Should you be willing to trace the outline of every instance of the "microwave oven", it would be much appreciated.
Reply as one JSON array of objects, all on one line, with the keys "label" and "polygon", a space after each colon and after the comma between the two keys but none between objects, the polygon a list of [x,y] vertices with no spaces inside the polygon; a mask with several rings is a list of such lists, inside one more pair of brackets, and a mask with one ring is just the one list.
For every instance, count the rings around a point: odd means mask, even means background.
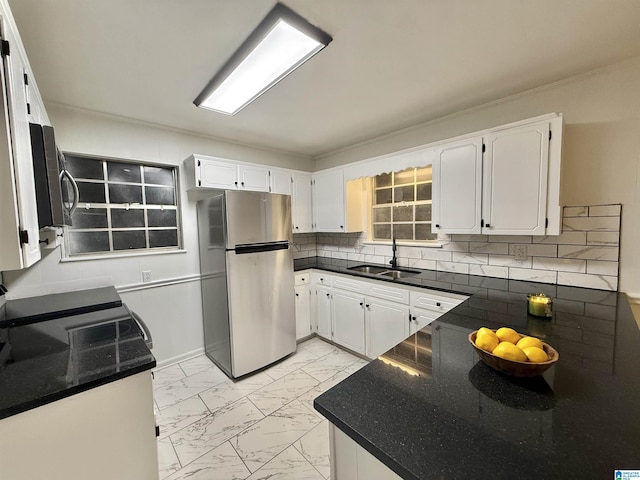
[{"label": "microwave oven", "polygon": [[72,222],[72,216],[78,204],[79,198],[78,186],[73,177],[66,168],[63,154],[57,148],[55,141],[54,129],[49,126],[30,123],[31,142],[39,228],[48,227],[70,226]]}]

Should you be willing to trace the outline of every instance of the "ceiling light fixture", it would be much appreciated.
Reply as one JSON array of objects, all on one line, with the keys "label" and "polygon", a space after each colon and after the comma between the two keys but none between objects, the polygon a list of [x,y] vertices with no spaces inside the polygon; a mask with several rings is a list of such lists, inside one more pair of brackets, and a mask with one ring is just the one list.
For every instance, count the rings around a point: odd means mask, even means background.
[{"label": "ceiling light fixture", "polygon": [[235,114],[329,44],[333,39],[327,33],[311,24],[296,13],[281,3],[277,3],[262,21],[220,69],[194,101],[196,106],[231,115]]}]

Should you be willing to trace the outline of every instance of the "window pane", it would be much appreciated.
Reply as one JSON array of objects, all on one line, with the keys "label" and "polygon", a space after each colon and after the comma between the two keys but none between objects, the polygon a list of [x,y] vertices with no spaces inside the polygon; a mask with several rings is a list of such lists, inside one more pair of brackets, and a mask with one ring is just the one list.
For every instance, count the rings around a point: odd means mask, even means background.
[{"label": "window pane", "polygon": [[396,239],[404,239],[413,240],[413,224],[394,224],[393,228]]},{"label": "window pane", "polygon": [[132,209],[128,210],[124,209],[111,209],[111,219],[113,228],[121,228],[144,227],[144,211],[141,209]]},{"label": "window pane", "polygon": [[177,230],[149,230],[149,243],[151,248],[158,247],[177,246],[178,244]]},{"label": "window pane", "polygon": [[116,162],[107,162],[107,167],[108,179],[111,181],[120,181],[140,183],[141,182],[140,167],[139,165]]},{"label": "window pane", "polygon": [[437,234],[431,233],[431,224],[430,223],[426,224],[416,224],[415,229],[416,236],[416,240],[433,240],[437,239]]},{"label": "window pane", "polygon": [[392,192],[391,188],[387,189],[376,190],[375,193],[375,204],[384,204],[391,203],[392,201]]},{"label": "window pane", "polygon": [[415,221],[431,221],[432,209],[432,204],[425,204],[423,205],[416,205],[415,210]]},{"label": "window pane", "polygon": [[431,181],[432,179],[432,167],[429,166],[429,167],[417,169],[416,174],[416,181],[418,182]]},{"label": "window pane", "polygon": [[142,231],[113,231],[113,246],[114,250],[139,249],[146,248],[145,232],[141,230]]},{"label": "window pane", "polygon": [[92,208],[88,209],[82,208],[78,208],[73,215],[72,220],[73,223],[72,228],[108,228],[107,219],[107,210],[103,208]]},{"label": "window pane", "polygon": [[414,183],[414,169],[411,169],[400,172],[396,172],[394,175],[394,185],[402,185],[407,184]]},{"label": "window pane", "polygon": [[175,205],[174,189],[171,187],[145,187],[146,202],[147,204],[170,205]]},{"label": "window pane", "polygon": [[396,203],[406,201],[404,202],[409,202],[414,201],[414,185],[409,185],[411,186],[399,187],[394,188],[394,198],[393,202]]},{"label": "window pane", "polygon": [[374,208],[374,222],[390,222],[391,220],[391,207],[384,207],[380,208]]},{"label": "window pane", "polygon": [[69,231],[70,252],[74,254],[109,251],[109,243],[108,232],[79,232]]},{"label": "window pane", "polygon": [[71,155],[65,155],[65,164],[70,173],[76,178],[93,179],[102,180],[104,177],[102,163],[101,161],[75,157]]},{"label": "window pane", "polygon": [[173,227],[177,226],[177,214],[176,210],[162,210],[150,209],[147,210],[148,222],[148,226],[153,227]]},{"label": "window pane", "polygon": [[91,183],[77,181],[79,192],[79,203],[105,203],[105,189],[103,183]]},{"label": "window pane", "polygon": [[390,173],[385,173],[375,177],[375,185],[373,185],[377,188],[380,187],[384,187],[391,186],[391,183],[392,177]]},{"label": "window pane", "polygon": [[400,207],[393,207],[393,221],[395,222],[404,221],[413,222],[413,206],[402,206]]},{"label": "window pane", "polygon": [[144,182],[148,184],[156,184],[174,186],[174,179],[172,169],[168,168],[156,167],[152,167],[146,166],[143,168],[144,172]]},{"label": "window pane", "polygon": [[110,202],[119,204],[126,203],[142,203],[142,187],[133,185],[123,185],[109,184],[109,192]]},{"label": "window pane", "polygon": [[426,184],[421,184],[417,185],[417,199],[418,201],[423,200],[431,200],[432,198],[432,184],[428,183]]},{"label": "window pane", "polygon": [[373,225],[374,234],[374,238],[377,239],[391,239],[391,225],[389,224],[382,224],[378,225]]}]

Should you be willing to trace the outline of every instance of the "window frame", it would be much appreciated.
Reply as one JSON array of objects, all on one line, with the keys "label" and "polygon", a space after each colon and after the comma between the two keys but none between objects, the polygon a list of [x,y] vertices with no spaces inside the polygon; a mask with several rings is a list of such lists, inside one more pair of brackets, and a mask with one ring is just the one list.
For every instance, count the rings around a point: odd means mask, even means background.
[{"label": "window frame", "polygon": [[[367,241],[373,243],[391,243],[394,235],[394,225],[412,225],[413,239],[406,239],[396,238],[396,242],[412,245],[432,246],[436,246],[440,245],[437,235],[429,229],[429,234],[435,237],[431,239],[415,240],[415,231],[416,225],[432,225],[433,219],[426,221],[415,221],[415,207],[422,205],[433,205],[433,164],[426,165],[411,167],[396,171],[383,172],[377,175],[370,177],[369,186],[370,193],[368,209],[369,229],[367,235]],[[396,188],[413,185],[414,201],[393,202]],[[413,216],[411,221],[404,221],[394,222],[394,208],[403,206],[413,206]],[[431,195],[429,200],[416,200],[418,185],[431,184]],[[390,189],[392,197],[390,203],[376,204],[376,192],[384,189]],[[391,229],[390,238],[376,238],[374,230],[375,225],[389,225]],[[375,209],[390,208],[390,220],[382,222],[375,222]],[[413,182],[395,184],[395,175],[409,171],[413,169]],[[417,180],[417,170],[431,168],[431,179],[422,181]],[[377,187],[376,182],[376,178],[385,174],[391,175],[391,183],[387,186]]]},{"label": "window frame", "polygon": [[[81,227],[65,226],[63,232],[65,238],[62,259],[66,261],[75,261],[87,259],[96,259],[184,252],[183,245],[183,227],[181,207],[180,170],[178,165],[134,159],[127,159],[65,151],[63,156],[101,162],[102,179],[94,179],[74,176],[75,180],[84,183],[91,183],[103,185],[105,192],[105,202],[79,202],[77,210],[83,209],[85,204],[89,204],[93,208],[105,210],[106,222],[106,227]],[[91,251],[79,253],[71,253],[71,236],[74,232],[108,232],[108,238],[109,250]],[[110,203],[110,185],[131,185],[141,188],[142,202],[133,204],[125,203]],[[113,232],[144,231],[145,247],[141,248],[114,249]],[[129,227],[113,227],[112,210],[139,210],[143,212],[143,226]],[[140,177],[138,181],[115,180],[109,180],[108,166],[115,163],[134,165],[140,169]],[[146,203],[146,187],[159,187],[174,188],[174,205]],[[175,227],[165,227],[149,226],[149,218],[147,212],[151,210],[165,211],[171,210],[175,211],[176,218]],[[154,247],[150,247],[149,231],[176,231],[177,245]],[[144,171],[145,167],[166,169],[171,171],[172,175],[173,185],[146,182]]]}]

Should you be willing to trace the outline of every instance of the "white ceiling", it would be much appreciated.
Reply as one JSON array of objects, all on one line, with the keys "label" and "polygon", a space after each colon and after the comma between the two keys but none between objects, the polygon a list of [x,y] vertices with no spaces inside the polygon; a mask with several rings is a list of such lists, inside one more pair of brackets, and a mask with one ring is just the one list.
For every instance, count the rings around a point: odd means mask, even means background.
[{"label": "white ceiling", "polygon": [[165,125],[252,145],[285,150],[313,157],[408,126],[623,60],[640,54],[640,0],[285,0],[286,4],[333,36],[333,42],[323,51],[234,117],[196,108],[192,103],[211,77],[273,6],[275,0],[9,0],[44,100]]}]

